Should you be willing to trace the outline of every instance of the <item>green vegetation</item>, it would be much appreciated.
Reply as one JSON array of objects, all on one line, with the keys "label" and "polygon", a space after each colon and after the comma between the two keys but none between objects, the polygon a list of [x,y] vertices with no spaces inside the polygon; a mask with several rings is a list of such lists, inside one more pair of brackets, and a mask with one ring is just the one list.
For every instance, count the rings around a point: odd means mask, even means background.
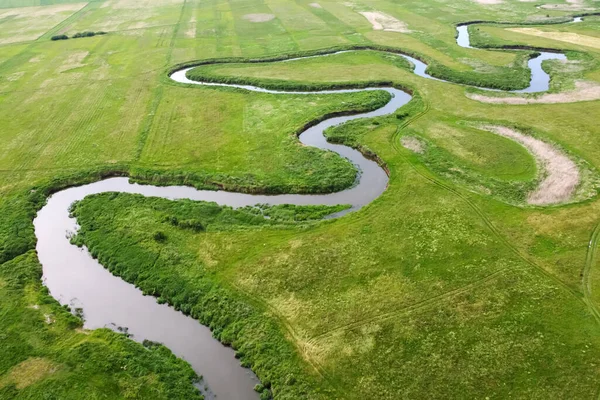
[{"label": "green vegetation", "polygon": [[0,334],[0,398],[7,399],[54,398],[67,399],[96,398],[118,399],[123,398],[186,399],[201,399],[200,393],[190,384],[198,379],[188,364],[173,355],[169,350],[162,346],[145,347],[130,340],[125,336],[106,329],[87,331],[81,330],[81,320],[59,305],[41,284],[41,268],[33,250],[0,264],[0,300],[2,304]]},{"label": "green vegetation", "polygon": [[[539,171],[530,154],[515,142],[477,129],[482,122],[518,128],[562,149],[577,163],[584,181],[593,182],[600,166],[599,101],[524,105],[484,104],[465,97],[470,88],[416,77],[405,60],[384,51],[405,53],[429,63],[429,73],[456,82],[511,89],[524,87],[529,77],[526,62],[533,52],[463,49],[455,44],[456,24],[471,21],[513,22],[544,33],[513,30],[524,26],[510,24],[475,24],[469,28],[475,45],[566,49],[569,62],[547,62],[553,92],[575,89],[578,80],[592,88],[600,82],[599,16],[586,17],[580,24],[549,25],[596,6],[584,0],[583,5],[550,0],[547,3],[559,8],[536,9],[533,2],[482,3],[473,0],[404,0],[395,2],[156,0],[152,4],[130,0],[79,3],[0,0],[0,398],[195,398],[194,372],[165,348],[147,343],[147,349],[126,337],[103,329],[91,333],[80,329],[81,321],[57,304],[41,285],[32,220],[49,194],[109,176],[128,176],[149,184],[186,184],[200,188],[224,188],[248,193],[326,193],[352,186],[356,172],[352,164],[332,153],[300,145],[296,136],[303,127],[334,114],[372,110],[390,99],[382,91],[336,95],[270,95],[231,89],[174,84],[166,76],[175,66],[198,66],[190,74],[221,82],[249,83],[298,90],[384,84],[413,91],[413,102],[389,117],[360,120],[325,132],[330,140],[378,156],[390,172],[389,189],[369,206],[336,220],[319,220],[346,207],[295,207],[262,205],[235,210],[206,203],[103,194],[84,199],[74,210],[82,227],[77,244],[85,244],[115,274],[209,325],[218,339],[234,347],[243,365],[250,366],[261,377],[261,395],[276,398],[573,398],[597,397],[600,371],[599,270],[597,254],[600,202],[591,186],[585,200],[562,206],[532,207],[523,203],[527,193],[540,181]],[[409,34],[375,29],[360,11],[387,13],[405,24]],[[53,36],[73,36],[77,32],[109,32],[86,40],[57,40],[50,45]],[[294,56],[321,54],[336,50],[361,50],[290,62],[274,62]],[[425,151],[417,153],[402,146],[402,138],[415,138]],[[246,14],[273,14],[271,21],[253,22]]]},{"label": "green vegetation", "polygon": [[[223,287],[215,276],[197,265],[192,254],[179,253],[178,247],[188,234],[199,237],[207,232],[245,232],[258,235],[266,227],[273,227],[280,231],[295,225],[294,221],[320,217],[345,208],[338,206],[297,207],[286,206],[251,208],[236,210],[211,203],[195,202],[185,200],[174,202],[163,199],[113,193],[107,193],[87,198],[76,204],[72,211],[83,226],[74,241],[78,244],[86,244],[91,254],[112,272],[137,285],[144,293],[156,296],[160,302],[165,301],[211,328],[215,337],[236,350],[236,355],[244,366],[251,367],[261,376],[262,385],[283,398],[302,398],[315,391],[315,387],[308,382],[298,381],[296,377],[305,375],[304,367],[295,353],[293,344],[289,343],[274,321],[263,317],[261,309],[247,303],[247,299],[233,291]],[[123,234],[122,226],[104,224],[115,217],[105,212],[108,203],[117,210],[128,210],[137,214],[131,234]],[[134,235],[141,226],[148,228],[140,246],[133,246]],[[143,223],[158,218],[158,224],[151,227]],[[193,283],[179,278],[179,274],[193,277]],[[116,232],[108,239],[104,227]],[[263,215],[272,216],[266,220]]]},{"label": "green vegetation", "polygon": [[[351,163],[335,154],[299,144],[297,137],[307,126],[333,115],[367,111],[378,108],[389,101],[389,93],[381,91],[349,94],[277,96],[234,90],[199,89],[204,95],[189,97],[188,92],[194,93],[197,88],[172,87],[164,95],[164,101],[158,108],[159,116],[154,119],[152,128],[141,138],[143,146],[139,161],[133,164],[131,174],[135,180],[159,185],[184,184],[199,188],[222,189],[255,193],[319,193],[337,191],[351,186],[355,182],[356,172]],[[216,113],[203,107],[210,98],[220,111]],[[207,141],[199,141],[197,127],[200,120],[203,124],[202,135]],[[236,135],[223,136],[227,129],[236,130]],[[281,149],[275,153],[270,152],[275,146]],[[220,152],[227,147],[230,151]],[[188,118],[193,113],[196,118]]]},{"label": "green vegetation", "polygon": [[[71,38],[94,37],[93,36],[106,34],[106,32],[98,31],[100,32],[91,32],[85,31],[87,32],[79,32],[73,35]],[[66,35],[64,34],[60,34],[62,35],[55,35],[51,37],[51,40],[53,41],[62,40],[66,40],[70,38]]]},{"label": "green vegetation", "polygon": [[[285,64],[278,62],[279,58],[268,58],[264,60],[248,59],[228,59],[214,60],[205,66],[197,67],[187,73],[188,78],[199,81],[253,85],[257,85],[280,90],[321,90],[350,87],[360,87],[389,85],[390,81],[382,80],[376,72],[387,64],[393,67],[409,70],[413,68],[408,61],[400,57],[396,57],[393,53],[400,53],[423,58],[411,52],[399,52],[395,47],[355,45],[344,47],[338,47],[306,53],[295,53],[287,55],[281,59],[324,54],[331,54],[326,58],[322,57],[291,61]],[[494,88],[504,90],[516,90],[525,88],[529,85],[530,71],[526,68],[528,59],[536,54],[520,54],[510,66],[495,69],[493,74],[468,71],[457,71],[429,59],[423,59],[428,65],[427,71],[431,76],[452,82],[474,86]],[[339,74],[340,70],[349,72],[360,70],[364,72],[360,82],[347,83],[335,83],[343,79],[346,74]],[[289,79],[300,68],[310,69],[314,80],[298,81]],[[365,70],[365,63],[377,64],[380,68],[373,70]],[[269,73],[269,79],[264,79],[264,73]],[[264,65],[256,66],[259,60]],[[321,84],[314,81],[326,81]],[[335,54],[341,51],[345,53]]]}]

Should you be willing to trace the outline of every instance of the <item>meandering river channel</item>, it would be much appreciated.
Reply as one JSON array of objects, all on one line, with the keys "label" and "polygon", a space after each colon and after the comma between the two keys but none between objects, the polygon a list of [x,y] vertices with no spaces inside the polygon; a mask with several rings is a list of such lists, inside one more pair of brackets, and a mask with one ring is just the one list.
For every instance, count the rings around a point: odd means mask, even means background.
[{"label": "meandering river channel", "polygon": [[[180,186],[158,187],[128,183],[128,178],[112,178],[81,186],[66,189],[52,195],[34,220],[38,256],[43,268],[43,278],[52,295],[61,303],[84,309],[85,327],[91,329],[103,327],[126,327],[134,340],[141,341],[147,339],[163,343],[177,355],[190,363],[196,372],[204,377],[204,382],[210,388],[206,394],[210,400],[216,393],[220,399],[259,399],[252,387],[259,381],[252,372],[241,367],[232,350],[220,344],[206,327],[168,306],[158,304],[153,296],[144,296],[140,290],[110,273],[89,255],[88,251],[70,244],[69,236],[77,231],[77,223],[67,212],[71,204],[89,195],[107,192],[125,192],[172,199],[186,199],[212,201],[225,205],[236,207],[261,203],[276,204],[350,204],[352,208],[336,215],[336,217],[358,209],[379,197],[387,186],[388,178],[384,170],[375,162],[364,157],[360,152],[345,146],[328,143],[323,135],[324,130],[351,120],[391,114],[410,101],[410,95],[393,87],[322,91],[318,92],[289,92],[269,90],[252,86],[208,83],[192,81],[186,77],[187,67],[172,74],[170,78],[179,83],[243,88],[250,91],[277,94],[305,94],[347,93],[372,90],[385,90],[393,96],[385,106],[373,111],[347,116],[330,118],[304,131],[298,138],[303,144],[335,152],[353,162],[360,171],[356,185],[344,191],[321,195],[253,195],[220,191],[209,191]],[[532,72],[530,87],[516,92],[531,93],[548,90],[550,77],[541,68],[542,61],[549,59],[566,59],[563,54],[545,52],[528,62]],[[414,73],[427,79],[436,79],[425,73],[427,65],[412,57],[401,55],[414,65]],[[457,44],[470,48],[467,25],[458,26]]]}]

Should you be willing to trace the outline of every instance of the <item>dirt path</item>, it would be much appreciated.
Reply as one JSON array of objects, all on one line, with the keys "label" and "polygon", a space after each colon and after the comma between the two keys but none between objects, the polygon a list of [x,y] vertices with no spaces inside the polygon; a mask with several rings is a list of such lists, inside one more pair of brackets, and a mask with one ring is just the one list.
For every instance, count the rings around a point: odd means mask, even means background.
[{"label": "dirt path", "polygon": [[516,141],[529,150],[536,159],[542,171],[543,178],[536,190],[529,194],[528,203],[535,205],[544,205],[561,203],[569,200],[580,180],[580,175],[576,164],[564,154],[553,146],[531,136],[525,135],[513,129],[500,126],[487,125],[480,128]]}]

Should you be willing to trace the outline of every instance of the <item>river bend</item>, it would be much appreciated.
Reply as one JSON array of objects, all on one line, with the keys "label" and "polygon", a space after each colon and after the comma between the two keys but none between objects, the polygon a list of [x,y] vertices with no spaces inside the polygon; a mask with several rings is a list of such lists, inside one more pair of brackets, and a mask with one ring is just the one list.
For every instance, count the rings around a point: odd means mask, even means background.
[{"label": "river bend", "polygon": [[[359,152],[346,146],[328,143],[323,135],[325,129],[359,118],[367,118],[391,114],[410,100],[410,95],[393,87],[319,91],[315,92],[290,92],[270,90],[253,86],[209,83],[192,81],[186,77],[187,68],[175,72],[170,77],[177,82],[191,84],[234,87],[261,93],[306,95],[333,93],[349,93],[370,90],[385,90],[393,96],[385,106],[373,111],[347,116],[330,118],[302,132],[299,138],[303,144],[335,152],[355,164],[360,172],[355,186],[341,192],[318,195],[254,195],[221,191],[198,190],[181,186],[159,187],[129,183],[128,178],[112,178],[81,186],[66,189],[52,195],[34,220],[38,257],[43,267],[43,279],[52,294],[60,303],[83,308],[85,318],[85,327],[91,329],[103,327],[127,327],[134,340],[140,341],[147,339],[163,343],[177,355],[189,362],[210,388],[206,396],[211,399],[216,393],[220,399],[254,400],[259,397],[252,388],[259,381],[252,372],[241,367],[232,350],[223,346],[213,338],[209,329],[165,304],[159,305],[154,297],[144,296],[139,289],[108,272],[87,251],[70,244],[69,237],[77,231],[77,224],[68,211],[71,204],[89,195],[107,192],[133,193],[175,200],[186,199],[217,202],[222,205],[237,207],[261,203],[276,204],[327,205],[350,204],[351,208],[335,215],[339,216],[367,205],[381,195],[387,186],[388,178],[384,170],[375,162],[366,158]],[[532,72],[531,84],[528,88],[514,92],[533,93],[548,90],[550,77],[541,68],[542,61],[549,59],[565,59],[564,54],[544,52],[528,62]],[[426,64],[410,56],[400,55],[413,64],[415,74],[428,79],[436,79],[426,73]],[[457,44],[471,49],[467,25],[458,26]]]}]

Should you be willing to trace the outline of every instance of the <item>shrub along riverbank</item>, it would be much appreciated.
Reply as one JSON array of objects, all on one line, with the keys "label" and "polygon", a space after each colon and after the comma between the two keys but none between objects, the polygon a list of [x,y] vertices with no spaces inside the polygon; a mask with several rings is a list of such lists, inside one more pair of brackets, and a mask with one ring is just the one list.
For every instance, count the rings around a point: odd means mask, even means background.
[{"label": "shrub along riverbank", "polygon": [[[313,376],[285,335],[294,335],[293,331],[282,331],[278,320],[266,310],[265,305],[225,286],[191,257],[178,251],[179,242],[189,234],[201,235],[205,232],[240,231],[274,227],[282,229],[298,225],[292,221],[314,219],[341,210],[345,206],[303,206],[249,207],[237,210],[209,203],[184,200],[176,201],[125,194],[107,193],[88,197],[77,203],[72,210],[82,228],[74,240],[79,245],[85,244],[94,257],[114,274],[135,285],[148,294],[158,297],[159,302],[166,302],[209,327],[218,340],[233,347],[243,366],[252,368],[261,380],[261,398],[270,398],[271,393],[282,399],[327,398],[326,392],[317,394]],[[133,210],[140,211],[137,222],[160,221],[141,243],[138,238],[109,223],[118,214],[127,213]],[[180,278],[186,268],[196,274],[193,283]]]},{"label": "shrub along riverbank", "polygon": [[[297,136],[310,127],[330,117],[365,112],[380,108],[390,100],[390,94],[384,91],[372,91],[355,93],[276,96],[258,93],[249,93],[242,89],[219,88],[218,97],[224,92],[229,100],[225,106],[241,111],[226,121],[239,127],[239,134],[233,138],[220,137],[216,140],[208,140],[208,144],[191,144],[192,150],[181,153],[179,148],[169,142],[167,146],[159,145],[165,140],[163,130],[150,134],[149,143],[140,161],[131,166],[130,175],[135,181],[157,185],[185,184],[201,189],[219,189],[249,193],[328,193],[345,189],[355,184],[357,171],[352,163],[336,154],[299,143]],[[193,140],[197,136],[191,130],[174,139],[188,145],[186,138]],[[180,164],[163,166],[165,159],[177,159]],[[226,172],[224,166],[230,166],[234,173]],[[279,124],[269,123],[277,117]],[[270,157],[270,163],[264,163],[265,157]],[[215,128],[215,135],[219,134],[221,128]],[[273,132],[268,135],[261,134],[266,130]],[[276,148],[275,154],[266,150]],[[213,160],[218,166],[212,165],[208,160]],[[253,115],[246,116],[249,108]],[[276,106],[283,108],[274,112]],[[221,150],[222,155],[214,156]],[[191,112],[198,112],[191,107]],[[197,86],[193,89],[204,89]],[[216,150],[210,152],[207,148]]]},{"label": "shrub along riverbank", "polygon": [[[168,69],[168,74],[185,67],[196,67],[187,73],[188,78],[192,80],[209,82],[259,86],[275,90],[321,90],[390,85],[390,81],[373,80],[350,83],[318,83],[307,81],[301,81],[259,78],[244,76],[234,76],[219,74],[219,66],[228,68],[249,66],[254,64],[265,63],[265,69],[276,67],[278,62],[299,57],[307,57],[330,54],[347,51],[374,51],[395,54],[404,54],[422,61],[428,65],[426,72],[436,78],[460,84],[504,90],[517,90],[526,88],[529,84],[530,78],[530,71],[527,67],[527,61],[536,55],[535,51],[519,53],[512,65],[505,67],[496,67],[493,73],[487,73],[472,71],[456,71],[432,59],[393,47],[372,45],[353,45],[351,46],[342,46],[311,52],[297,52],[275,57],[268,57],[260,59],[238,58],[226,58],[183,63]],[[397,64],[399,68],[413,70],[406,60]],[[311,62],[320,63],[319,58],[314,58]],[[286,63],[294,63],[302,60],[291,60]],[[328,58],[323,58],[323,62],[329,62]]]},{"label": "shrub along riverbank", "polygon": [[121,334],[105,329],[90,331],[81,330],[81,320],[59,305],[48,293],[41,281],[42,269],[33,250],[0,264],[0,302],[2,306],[0,322],[0,399],[28,399],[35,398],[60,399],[107,398],[198,399],[203,398],[193,384],[197,380],[197,376],[188,364],[175,356],[164,346],[145,347]]},{"label": "shrub along riverbank", "polygon": [[35,238],[32,220],[48,195],[62,188],[93,181],[109,176],[120,175],[124,172],[116,165],[110,170],[94,170],[62,177],[22,193],[16,193],[0,200],[0,209],[3,216],[0,220],[0,300],[2,306],[0,325],[0,398],[14,399],[45,398],[75,399],[96,397],[120,398],[125,394],[137,398],[176,399],[201,399],[202,397],[193,384],[198,378],[189,365],[176,357],[162,345],[148,348],[106,328],[89,332],[81,330],[82,322],[51,297],[41,281],[42,269],[35,252]]}]

